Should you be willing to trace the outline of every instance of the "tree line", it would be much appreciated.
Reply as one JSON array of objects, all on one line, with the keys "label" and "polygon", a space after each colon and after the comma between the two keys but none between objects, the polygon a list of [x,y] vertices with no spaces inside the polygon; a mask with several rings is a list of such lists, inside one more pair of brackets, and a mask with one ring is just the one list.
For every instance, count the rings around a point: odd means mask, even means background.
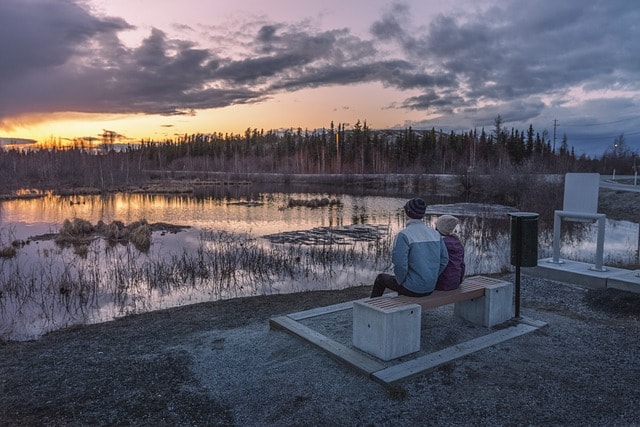
[{"label": "tree line", "polygon": [[97,146],[79,140],[68,146],[61,145],[39,150],[0,149],[0,179],[4,190],[30,187],[48,189],[85,186],[106,189],[127,185],[139,185],[148,179],[148,170],[250,173],[317,174],[417,174],[460,174],[597,172],[603,174],[634,174],[638,154],[626,146],[623,135],[618,136],[602,157],[576,156],[565,135],[556,150],[546,131],[536,132],[531,125],[526,131],[505,128],[499,116],[493,129],[446,133],[435,129],[370,130],[366,122],[358,122],[348,129],[342,124],[319,130],[290,129],[283,131],[248,129],[242,134],[188,134],[161,141],[145,140],[138,144],[117,146],[115,133],[106,130]]}]

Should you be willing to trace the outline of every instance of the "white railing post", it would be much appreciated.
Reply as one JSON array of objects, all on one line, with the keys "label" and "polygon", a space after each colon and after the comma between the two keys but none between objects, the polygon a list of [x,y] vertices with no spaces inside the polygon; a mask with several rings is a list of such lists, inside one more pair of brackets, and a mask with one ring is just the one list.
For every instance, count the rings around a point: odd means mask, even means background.
[{"label": "white railing post", "polygon": [[557,210],[554,214],[554,220],[553,243],[553,250],[552,263],[561,263],[559,258],[560,250],[560,231],[561,219],[560,215]]},{"label": "white railing post", "polygon": [[604,241],[606,222],[606,216],[601,216],[598,220],[598,227],[597,242],[596,251],[595,266],[593,269],[597,271],[606,271],[603,265],[604,263]]}]

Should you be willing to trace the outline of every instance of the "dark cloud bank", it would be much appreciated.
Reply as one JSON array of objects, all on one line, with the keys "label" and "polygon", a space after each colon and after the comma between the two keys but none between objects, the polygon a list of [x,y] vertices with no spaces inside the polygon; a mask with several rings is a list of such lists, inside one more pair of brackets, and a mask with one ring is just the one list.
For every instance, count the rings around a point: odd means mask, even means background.
[{"label": "dark cloud bank", "polygon": [[[118,34],[133,27],[121,18],[96,16],[79,2],[68,0],[3,0],[0,4],[0,126],[21,114],[69,111],[94,113],[191,114],[197,110],[259,102],[284,91],[376,81],[388,87],[413,91],[401,105],[390,106],[441,115],[437,120],[413,124],[417,127],[463,130],[484,127],[490,129],[499,114],[506,125],[525,130],[532,123],[536,130],[550,129],[557,118],[560,136],[565,132],[578,151],[602,153],[601,148],[622,132],[628,144],[637,149],[640,138],[640,108],[636,95],[640,89],[640,1],[530,1],[499,2],[484,12],[455,17],[441,15],[428,22],[418,22],[408,5],[396,4],[381,12],[379,20],[370,24],[370,38],[357,37],[347,29],[303,29],[295,23],[244,24],[242,49],[235,52],[230,44],[204,48],[192,41],[170,38],[161,29],[153,29],[138,47],[126,47]],[[578,87],[601,96],[578,103],[570,102],[569,91]]]}]

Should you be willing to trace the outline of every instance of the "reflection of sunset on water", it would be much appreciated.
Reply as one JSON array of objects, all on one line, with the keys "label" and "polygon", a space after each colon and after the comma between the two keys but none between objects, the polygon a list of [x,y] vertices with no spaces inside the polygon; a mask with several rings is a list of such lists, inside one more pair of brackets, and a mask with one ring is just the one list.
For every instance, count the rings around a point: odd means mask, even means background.
[{"label": "reflection of sunset on water", "polygon": [[[389,226],[392,233],[404,225],[401,207],[405,202],[404,198],[391,197],[315,194],[256,193],[234,197],[231,193],[221,197],[194,197],[190,195],[117,194],[103,195],[64,196],[48,195],[40,197],[4,201],[0,203],[0,227],[11,227],[16,239],[26,239],[34,235],[57,231],[65,219],[79,218],[95,224],[101,220],[106,223],[118,220],[126,224],[144,219],[151,223],[159,222],[189,226],[199,229],[210,229],[252,234],[258,236],[290,231],[309,230],[316,227],[335,227],[362,224]],[[508,233],[509,225],[507,212],[511,209],[503,206],[462,203],[430,204],[426,221],[432,225],[438,215],[447,213],[463,217],[476,217],[487,218],[481,226],[485,231],[490,217],[492,233]],[[605,244],[607,255],[635,250],[638,243],[638,224],[608,220]],[[288,207],[290,200],[307,200],[323,197],[339,200],[339,205],[311,208],[302,206]],[[586,240],[562,249],[576,258],[582,252],[590,252],[594,243]],[[477,240],[478,223],[469,228],[467,239]],[[541,230],[541,248],[544,252],[545,230]],[[594,231],[588,228],[580,233],[590,234]]]},{"label": "reflection of sunset on water", "polygon": [[[288,200],[292,198],[307,199],[326,195],[290,194],[277,194],[257,194],[248,204],[246,199],[216,198],[196,198],[188,196],[175,196],[140,194],[119,194],[104,196],[93,195],[68,197],[50,196],[26,200],[13,200],[2,202],[0,214],[0,224],[20,223],[29,226],[59,227],[66,218],[80,218],[95,223],[100,220],[107,222],[118,220],[128,223],[145,218],[150,223],[165,222],[202,228],[209,228],[263,235],[285,231],[310,229],[319,226],[334,226],[361,223],[388,224],[395,221],[399,207],[404,203],[404,199],[377,197],[359,197],[346,195],[336,196],[341,202],[339,206],[328,206],[315,208],[299,207],[287,208]],[[20,238],[30,237],[22,234]]]}]

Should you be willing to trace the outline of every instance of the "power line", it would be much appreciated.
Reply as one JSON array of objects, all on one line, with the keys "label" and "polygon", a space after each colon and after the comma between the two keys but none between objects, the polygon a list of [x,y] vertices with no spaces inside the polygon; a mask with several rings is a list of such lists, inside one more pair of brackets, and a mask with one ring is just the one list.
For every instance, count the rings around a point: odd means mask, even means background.
[{"label": "power line", "polygon": [[574,139],[583,140],[591,140],[608,139],[615,138],[623,134],[625,137],[630,136],[640,135],[640,131],[635,131],[637,132],[619,132],[614,135],[589,136],[587,137],[579,137],[573,136]]},{"label": "power line", "polygon": [[636,117],[632,117],[608,122],[596,123],[576,124],[572,124],[562,125],[565,127],[582,127],[601,126],[615,124],[640,119],[640,115]]}]

